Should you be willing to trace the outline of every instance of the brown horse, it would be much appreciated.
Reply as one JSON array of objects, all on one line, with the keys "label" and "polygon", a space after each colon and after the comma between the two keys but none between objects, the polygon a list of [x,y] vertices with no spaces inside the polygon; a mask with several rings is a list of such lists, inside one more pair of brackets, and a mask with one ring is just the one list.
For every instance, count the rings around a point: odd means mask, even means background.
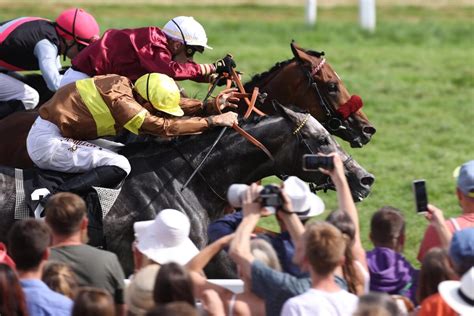
[{"label": "brown horse", "polygon": [[[360,98],[350,95],[343,83],[331,66],[325,60],[322,53],[302,49],[292,42],[291,48],[295,58],[277,64],[268,71],[253,77],[251,81],[245,84],[246,91],[252,91],[253,87],[259,87],[261,93],[266,93],[267,97],[264,103],[259,107],[265,112],[269,114],[274,111],[271,105],[271,100],[277,100],[283,104],[292,104],[311,113],[330,133],[336,135],[349,142],[352,147],[360,147],[369,142],[371,137],[376,131],[360,108],[356,111],[357,105],[362,106]],[[32,163],[26,151],[26,137],[30,128],[37,116],[37,112],[17,112],[0,121],[0,165],[22,168],[32,167]],[[246,107],[241,107],[244,111]]]},{"label": "brown horse", "polygon": [[361,147],[369,142],[376,130],[362,110],[362,100],[357,96],[351,96],[341,79],[324,58],[324,52],[308,51],[300,48],[293,41],[290,46],[295,58],[277,64],[268,71],[253,77],[251,81],[244,85],[246,91],[252,91],[254,87],[258,87],[260,93],[266,93],[267,97],[263,105],[258,107],[266,113],[273,113],[272,100],[277,100],[282,104],[292,104],[311,113],[331,134],[338,136],[350,143],[352,147]]}]

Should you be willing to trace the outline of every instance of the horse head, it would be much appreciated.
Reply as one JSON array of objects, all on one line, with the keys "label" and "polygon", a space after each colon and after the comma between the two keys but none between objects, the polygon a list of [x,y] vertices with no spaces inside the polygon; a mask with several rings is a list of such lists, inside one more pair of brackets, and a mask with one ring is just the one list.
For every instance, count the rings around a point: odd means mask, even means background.
[{"label": "horse head", "polygon": [[[308,182],[314,183],[317,189],[335,189],[329,177],[319,172],[312,172],[304,171],[302,167],[304,154],[310,154],[338,152],[344,162],[345,171],[354,200],[359,201],[367,196],[374,181],[373,175],[369,173],[348,155],[321,124],[307,112],[293,106],[279,104],[277,101],[273,101],[273,115],[261,118],[252,118],[253,122],[242,123],[242,127],[264,144],[273,157],[269,158],[259,149],[250,144],[245,140],[240,140],[236,138],[229,142],[234,149],[233,157],[245,148],[249,147],[260,153],[251,159],[242,160],[241,164],[253,166],[248,171],[237,170],[236,174],[248,173],[248,178],[243,181],[248,183],[269,175],[294,175]],[[217,168],[224,170],[226,166],[218,166]]]},{"label": "horse head", "polygon": [[308,51],[301,48],[292,42],[291,47],[294,58],[277,64],[267,72],[254,76],[250,82],[244,85],[248,92],[255,86],[259,87],[261,93],[266,93],[267,97],[261,109],[267,113],[272,112],[271,101],[276,100],[283,104],[292,104],[307,111],[324,125],[329,132],[349,142],[352,147],[360,147],[369,142],[376,130],[362,110],[362,99],[355,95],[351,96],[341,79],[323,56],[325,52]]},{"label": "horse head", "polygon": [[335,189],[328,176],[319,172],[303,170],[303,155],[308,154],[328,154],[335,151],[341,158],[344,164],[345,173],[355,201],[360,201],[367,197],[375,180],[374,176],[369,173],[345,152],[324,127],[324,126],[308,113],[288,106],[284,107],[274,101],[275,110],[288,119],[293,125],[292,137],[287,139],[279,145],[281,149],[277,154],[279,156],[276,160],[280,164],[275,168],[280,172],[290,175],[294,175],[310,183],[315,183],[315,189]]}]

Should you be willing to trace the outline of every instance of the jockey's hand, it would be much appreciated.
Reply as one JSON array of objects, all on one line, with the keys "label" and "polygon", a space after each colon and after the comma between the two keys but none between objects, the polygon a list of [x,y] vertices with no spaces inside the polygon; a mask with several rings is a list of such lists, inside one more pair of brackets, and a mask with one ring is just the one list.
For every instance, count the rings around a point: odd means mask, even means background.
[{"label": "jockey's hand", "polygon": [[226,55],[225,57],[219,60],[214,63],[214,67],[216,68],[216,73],[221,74],[226,73],[230,74],[231,72],[231,68],[235,68],[236,66],[236,64],[231,55]]},{"label": "jockey's hand", "polygon": [[229,89],[223,90],[220,95],[219,99],[217,101],[219,105],[219,109],[222,111],[226,108],[230,108],[234,109],[238,108],[238,104],[235,104],[240,101],[240,98],[236,95],[239,93],[237,88],[229,88]]},{"label": "jockey's hand", "polygon": [[230,127],[234,124],[238,125],[238,114],[234,112],[227,112],[222,114],[211,116],[213,126],[226,126]]},{"label": "jockey's hand", "polygon": [[216,73],[209,75],[209,81],[212,85],[214,84],[216,80],[218,80],[217,85],[218,86],[225,86],[227,83],[227,78],[222,76],[220,76]]}]

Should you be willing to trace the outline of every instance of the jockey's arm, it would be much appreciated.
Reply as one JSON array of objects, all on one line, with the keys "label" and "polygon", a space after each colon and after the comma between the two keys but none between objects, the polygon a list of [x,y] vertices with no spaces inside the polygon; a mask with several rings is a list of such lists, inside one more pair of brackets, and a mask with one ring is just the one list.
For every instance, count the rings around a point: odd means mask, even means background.
[{"label": "jockey's arm", "polygon": [[59,87],[62,76],[59,72],[61,65],[59,61],[58,48],[48,40],[45,39],[38,42],[35,46],[34,51],[34,55],[37,57],[40,70],[49,90],[55,92]]}]

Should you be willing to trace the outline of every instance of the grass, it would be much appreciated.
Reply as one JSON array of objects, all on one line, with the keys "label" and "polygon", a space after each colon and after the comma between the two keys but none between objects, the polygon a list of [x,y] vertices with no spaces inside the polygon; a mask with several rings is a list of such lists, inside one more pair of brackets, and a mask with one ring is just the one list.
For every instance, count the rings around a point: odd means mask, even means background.
[{"label": "grass", "polygon": [[[199,57],[197,61],[206,62],[214,61],[229,52],[233,54],[240,70],[245,71],[244,82],[254,74],[267,70],[275,63],[292,57],[289,44],[293,38],[303,47],[326,52],[328,60],[341,76],[351,92],[363,96],[364,110],[378,130],[372,141],[362,149],[352,149],[342,144],[376,179],[371,195],[358,205],[364,242],[367,249],[371,247],[367,237],[371,214],[385,204],[400,208],[407,220],[407,240],[405,255],[415,264],[420,240],[427,224],[425,219],[415,214],[411,190],[412,179],[426,178],[430,202],[444,210],[446,217],[458,215],[460,211],[455,194],[455,182],[451,173],[458,165],[473,158],[474,96],[474,10],[473,6],[434,8],[399,6],[385,6],[377,9],[377,31],[372,34],[360,30],[357,24],[357,8],[349,6],[318,9],[318,25],[310,28],[303,23],[304,8],[296,7],[242,5],[229,7],[216,6],[100,5],[84,6],[97,17],[102,29],[162,25],[170,18],[177,15],[193,15],[205,25],[212,50]],[[63,9],[71,5],[63,4],[37,6],[13,3],[8,5],[0,5],[0,20],[29,15],[53,18]],[[203,98],[206,86],[185,82],[187,92]],[[336,209],[337,205],[335,193],[319,194],[325,200],[328,210]],[[274,222],[264,223],[274,227]]]}]

